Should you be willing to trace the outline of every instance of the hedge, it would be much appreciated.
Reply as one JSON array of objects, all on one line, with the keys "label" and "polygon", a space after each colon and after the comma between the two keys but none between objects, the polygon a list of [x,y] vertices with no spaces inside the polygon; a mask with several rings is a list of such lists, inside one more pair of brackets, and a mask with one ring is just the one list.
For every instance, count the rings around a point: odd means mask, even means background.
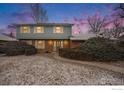
[{"label": "hedge", "polygon": [[32,55],[37,53],[37,51],[35,47],[30,45],[26,46],[25,47],[25,55]]},{"label": "hedge", "polygon": [[59,54],[60,56],[73,59],[93,61],[117,61],[124,60],[124,50],[121,46],[120,48],[117,43],[112,43],[114,42],[108,39],[102,38],[98,37],[100,38],[92,38],[79,45],[76,49],[61,49],[59,50]]},{"label": "hedge", "polygon": [[35,47],[31,45],[29,45],[23,42],[19,42],[13,41],[15,42],[8,42],[4,44],[0,50],[5,54],[9,56],[22,55],[32,55],[37,53],[37,51]]}]

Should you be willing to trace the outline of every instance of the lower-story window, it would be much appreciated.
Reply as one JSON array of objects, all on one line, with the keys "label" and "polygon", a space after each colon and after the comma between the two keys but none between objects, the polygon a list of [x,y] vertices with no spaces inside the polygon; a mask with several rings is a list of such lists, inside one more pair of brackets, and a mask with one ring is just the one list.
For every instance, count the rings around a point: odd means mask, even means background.
[{"label": "lower-story window", "polygon": [[24,42],[30,45],[32,45],[32,40],[21,40],[21,42]]},{"label": "lower-story window", "polygon": [[31,40],[27,40],[26,43],[30,45],[32,45],[32,41]]},{"label": "lower-story window", "polygon": [[35,47],[38,49],[45,49],[45,41],[43,40],[36,40],[35,43]]}]

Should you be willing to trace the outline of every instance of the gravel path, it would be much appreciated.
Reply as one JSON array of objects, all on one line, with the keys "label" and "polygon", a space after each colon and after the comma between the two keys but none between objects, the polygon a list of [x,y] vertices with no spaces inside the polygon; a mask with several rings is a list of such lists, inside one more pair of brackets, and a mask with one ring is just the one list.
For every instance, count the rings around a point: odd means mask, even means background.
[{"label": "gravel path", "polygon": [[74,64],[63,62],[59,60],[55,60],[52,56],[51,54],[47,55],[41,54],[43,55],[25,56],[6,57],[0,57],[0,84],[3,85],[124,85],[124,74],[117,73],[110,71],[106,70],[91,66],[86,65],[82,65]]}]

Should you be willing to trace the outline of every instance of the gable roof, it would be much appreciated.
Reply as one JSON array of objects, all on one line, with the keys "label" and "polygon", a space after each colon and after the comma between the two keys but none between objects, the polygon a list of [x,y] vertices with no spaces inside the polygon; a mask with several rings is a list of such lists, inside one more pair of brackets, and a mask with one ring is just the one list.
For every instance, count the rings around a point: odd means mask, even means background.
[{"label": "gable roof", "polygon": [[37,25],[47,25],[52,26],[59,25],[68,26],[72,26],[74,24],[68,23],[40,23],[36,24],[13,24],[16,26],[21,26],[25,25],[23,26],[30,25],[32,26]]},{"label": "gable roof", "polygon": [[16,39],[2,34],[0,34],[0,40],[3,41],[18,41]]}]

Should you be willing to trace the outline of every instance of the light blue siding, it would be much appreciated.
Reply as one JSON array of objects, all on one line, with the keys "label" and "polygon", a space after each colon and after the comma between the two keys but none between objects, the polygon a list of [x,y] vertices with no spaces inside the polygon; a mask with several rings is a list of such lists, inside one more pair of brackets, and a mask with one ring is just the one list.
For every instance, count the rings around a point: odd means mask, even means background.
[{"label": "light blue siding", "polygon": [[43,26],[44,28],[44,33],[34,33],[34,27],[36,26],[29,26],[30,28],[30,33],[20,33],[20,26],[17,26],[17,39],[70,39],[70,38],[72,34],[71,35],[72,31],[72,26],[70,25],[68,26],[62,26],[63,28],[63,33],[53,33],[54,30],[54,26]]}]

